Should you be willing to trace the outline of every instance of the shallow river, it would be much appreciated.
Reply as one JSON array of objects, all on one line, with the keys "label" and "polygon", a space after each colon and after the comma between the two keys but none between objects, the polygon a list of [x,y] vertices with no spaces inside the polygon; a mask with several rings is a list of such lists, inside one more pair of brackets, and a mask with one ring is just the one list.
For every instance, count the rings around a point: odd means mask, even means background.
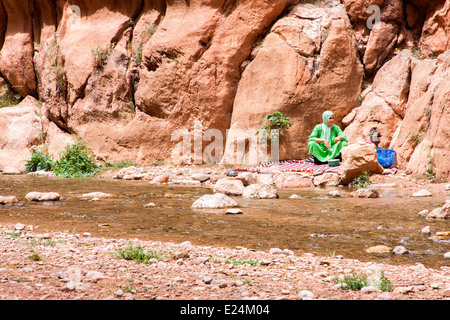
[{"label": "shallow river", "polygon": [[[95,236],[167,241],[177,243],[188,241],[195,245],[205,245],[249,248],[266,251],[274,247],[292,250],[297,253],[311,252],[320,255],[342,255],[346,258],[396,264],[405,263],[410,264],[421,263],[428,267],[438,268],[445,265],[450,265],[450,261],[443,258],[443,254],[450,250],[450,240],[430,240],[429,236],[421,234],[421,229],[429,225],[433,234],[439,231],[450,231],[450,220],[428,220],[416,214],[423,209],[432,210],[446,202],[445,195],[422,198],[413,198],[410,193],[389,189],[381,191],[381,198],[375,199],[327,198],[328,189],[287,189],[279,190],[280,199],[247,200],[240,197],[236,198],[244,214],[226,215],[226,209],[207,210],[191,209],[192,203],[203,194],[212,193],[212,189],[168,185],[156,186],[144,181],[130,181],[95,178],[71,179],[22,176],[0,176],[0,196],[15,195],[20,202],[10,206],[0,205],[0,224],[22,223],[35,226],[35,231],[41,233],[56,231],[67,231],[81,234],[87,232]],[[29,191],[58,192],[62,197],[62,201],[37,203],[29,203],[24,198]],[[366,253],[365,249],[374,245],[403,246],[410,251],[404,255]],[[96,191],[112,193],[115,197],[96,201],[90,201],[77,197],[83,194]],[[143,208],[148,202],[153,202],[158,206],[153,208]],[[294,193],[303,199],[288,199]],[[339,189],[344,195],[351,190]]]}]

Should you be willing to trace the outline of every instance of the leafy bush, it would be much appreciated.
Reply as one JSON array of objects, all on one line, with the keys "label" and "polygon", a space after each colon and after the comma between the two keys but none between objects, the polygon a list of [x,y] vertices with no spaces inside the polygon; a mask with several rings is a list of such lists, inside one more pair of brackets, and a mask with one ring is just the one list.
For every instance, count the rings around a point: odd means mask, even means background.
[{"label": "leafy bush", "polygon": [[152,262],[150,260],[154,258],[158,260],[162,260],[162,255],[158,253],[153,251],[149,251],[148,253],[144,253],[143,247],[139,246],[135,246],[131,245],[129,246],[128,246],[123,249],[118,250],[115,255],[116,258],[121,258],[127,260],[133,260],[139,263],[144,263],[148,264]]},{"label": "leafy bush", "polygon": [[53,171],[56,175],[66,177],[81,177],[92,176],[97,173],[97,171],[99,168],[94,159],[92,152],[86,147],[82,141],[79,141],[74,144],[67,146],[65,152],[61,156],[59,160],[54,163],[53,167]]},{"label": "leafy bush", "polygon": [[27,161],[26,168],[26,173],[38,171],[51,171],[52,169],[53,163],[49,156],[44,155],[41,151],[37,150],[32,154],[32,155],[31,159]]},{"label": "leafy bush", "polygon": [[[343,279],[341,280],[337,280],[333,281],[336,283],[340,283],[342,288],[351,290],[356,291],[357,291],[366,286],[368,286],[369,283],[367,278],[365,275],[359,274],[352,272],[352,273],[344,275]],[[342,286],[342,284],[344,284],[347,286]]]},{"label": "leafy bush", "polygon": [[368,186],[373,183],[370,180],[370,176],[368,172],[363,172],[363,174],[352,181],[352,185],[354,189],[364,188]]},{"label": "leafy bush", "polygon": [[289,129],[287,128],[292,127],[292,124],[289,117],[288,117],[284,114],[279,111],[276,111],[271,114],[267,115],[265,122],[264,120],[265,125],[262,126],[257,130],[256,135],[258,135],[261,131],[266,132],[271,136],[272,134],[271,130],[275,129],[280,130]]}]

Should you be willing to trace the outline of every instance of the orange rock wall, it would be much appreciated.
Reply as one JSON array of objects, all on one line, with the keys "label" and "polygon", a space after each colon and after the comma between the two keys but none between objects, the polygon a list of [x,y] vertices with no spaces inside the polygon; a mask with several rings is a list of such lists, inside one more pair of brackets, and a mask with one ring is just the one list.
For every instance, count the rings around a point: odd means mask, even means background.
[{"label": "orange rock wall", "polygon": [[[428,1],[402,0],[285,1],[235,0],[138,0],[129,1],[0,0],[0,81],[7,90],[40,100],[40,111],[47,121],[64,133],[81,137],[100,159],[119,160],[127,159],[149,165],[155,160],[169,161],[176,141],[171,141],[171,134],[179,128],[194,129],[194,121],[201,121],[202,130],[217,129],[225,136],[227,128],[257,129],[268,113],[278,110],[290,116],[294,126],[282,135],[280,154],[282,159],[307,157],[306,141],[312,128],[319,122],[323,111],[329,109],[335,111],[337,122],[354,142],[378,123],[383,133],[383,147],[397,149],[398,165],[412,173],[422,173],[431,166],[438,179],[449,179],[449,96],[450,2],[445,0]],[[375,17],[366,8],[375,4],[380,10],[378,23],[371,26],[366,23]],[[342,121],[351,114],[351,120]]]}]

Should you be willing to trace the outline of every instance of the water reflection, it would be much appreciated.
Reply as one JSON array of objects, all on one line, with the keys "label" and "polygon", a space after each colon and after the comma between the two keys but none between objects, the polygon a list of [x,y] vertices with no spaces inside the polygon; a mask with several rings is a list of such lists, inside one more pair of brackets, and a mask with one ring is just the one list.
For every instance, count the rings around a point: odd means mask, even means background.
[{"label": "water reflection", "polygon": [[[450,263],[443,259],[443,254],[449,250],[449,240],[433,241],[419,231],[426,226],[430,226],[432,233],[450,230],[450,221],[440,220],[430,221],[418,216],[418,212],[424,209],[432,210],[445,202],[445,196],[421,198],[411,198],[409,194],[391,189],[382,192],[382,199],[368,199],[328,198],[326,189],[310,189],[280,190],[280,199],[248,200],[236,197],[244,214],[226,215],[226,209],[209,210],[191,209],[192,203],[203,194],[212,193],[211,189],[167,185],[155,186],[143,181],[128,181],[94,178],[70,179],[21,176],[0,176],[0,195],[15,195],[20,202],[11,206],[0,206],[0,220],[2,224],[19,222],[39,226],[36,230],[40,232],[63,230],[80,233],[89,232],[94,236],[133,238],[178,242],[189,240],[192,244],[235,247],[239,246],[262,250],[268,250],[273,247],[301,252],[310,252],[322,255],[342,255],[346,258],[354,258],[363,261],[376,261],[388,263],[422,263],[427,266],[437,268]],[[58,192],[63,200],[55,202],[29,203],[24,198],[29,191]],[[381,254],[368,254],[363,250],[374,245],[404,246],[411,252],[405,255]],[[105,198],[95,201],[79,198],[80,195],[99,191],[113,194],[112,198]],[[143,207],[150,202],[155,203],[155,207],[147,208]],[[293,193],[298,194],[301,198],[289,199]],[[351,190],[340,189],[343,195]]]}]

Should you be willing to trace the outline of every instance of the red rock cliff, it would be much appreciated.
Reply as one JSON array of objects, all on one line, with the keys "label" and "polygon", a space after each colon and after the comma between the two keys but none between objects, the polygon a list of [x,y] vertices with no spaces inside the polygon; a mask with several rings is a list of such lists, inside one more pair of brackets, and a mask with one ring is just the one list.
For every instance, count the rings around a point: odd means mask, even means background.
[{"label": "red rock cliff", "polygon": [[[307,156],[307,137],[324,110],[332,109],[351,141],[355,141],[376,125],[383,134],[382,147],[395,149],[398,154],[398,165],[412,173],[435,173],[438,179],[449,179],[450,98],[450,1],[382,0],[306,1],[271,0],[140,0],[126,1],[0,0],[0,95],[28,97],[15,109],[33,104],[38,117],[29,120],[40,125],[39,140],[31,132],[20,144],[11,142],[12,121],[18,116],[13,109],[3,110],[0,144],[0,169],[11,162],[11,149],[28,149],[37,144],[46,144],[55,151],[73,135],[81,137],[100,159],[118,160],[129,159],[145,164],[158,160],[169,160],[176,141],[171,141],[172,133],[181,127],[193,132],[195,121],[201,121],[202,130],[217,129],[225,136],[227,128],[257,129],[268,113],[279,110],[290,116],[294,126],[282,136],[281,158],[303,158]],[[367,11],[374,4],[379,11]]]}]

